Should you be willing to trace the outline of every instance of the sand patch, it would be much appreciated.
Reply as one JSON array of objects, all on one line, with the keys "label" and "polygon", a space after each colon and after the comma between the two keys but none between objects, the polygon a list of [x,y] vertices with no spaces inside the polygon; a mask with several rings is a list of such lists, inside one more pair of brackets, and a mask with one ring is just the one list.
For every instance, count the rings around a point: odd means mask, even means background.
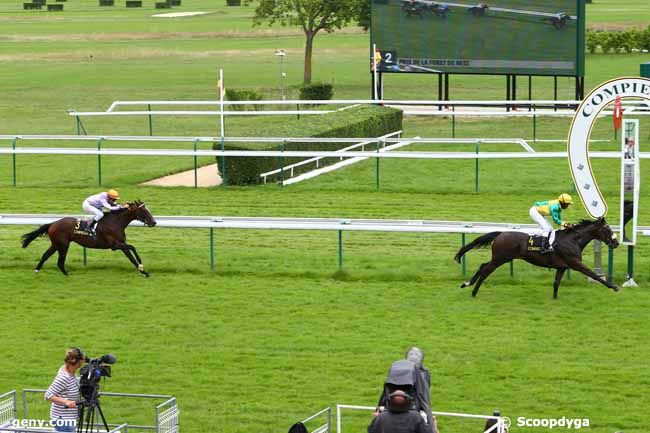
[{"label": "sand patch", "polygon": [[152,15],[152,17],[159,18],[167,18],[188,17],[209,14],[209,12],[202,12],[199,11],[195,12],[182,12],[170,13],[156,14]]},{"label": "sand patch", "polygon": [[[145,186],[152,186],[175,187],[179,186],[194,187],[194,170],[188,170],[149,181],[139,184]],[[219,186],[222,182],[217,165],[216,163],[198,168],[197,173],[197,185],[200,187],[208,187]]]}]

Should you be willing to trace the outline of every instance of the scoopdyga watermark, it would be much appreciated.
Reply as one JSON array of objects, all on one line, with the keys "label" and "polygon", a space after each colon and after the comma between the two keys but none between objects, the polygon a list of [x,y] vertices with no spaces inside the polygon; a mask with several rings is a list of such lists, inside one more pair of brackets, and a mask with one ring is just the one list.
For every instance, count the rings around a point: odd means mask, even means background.
[{"label": "scoopdyga watermark", "polygon": [[[568,418],[564,416],[561,418],[529,418],[521,416],[516,419],[516,426],[524,428],[536,428],[541,427],[549,429],[553,429],[560,428],[568,430],[578,430],[584,428],[588,428],[590,425],[590,420],[587,418]],[[511,423],[509,419],[507,423]]]}]

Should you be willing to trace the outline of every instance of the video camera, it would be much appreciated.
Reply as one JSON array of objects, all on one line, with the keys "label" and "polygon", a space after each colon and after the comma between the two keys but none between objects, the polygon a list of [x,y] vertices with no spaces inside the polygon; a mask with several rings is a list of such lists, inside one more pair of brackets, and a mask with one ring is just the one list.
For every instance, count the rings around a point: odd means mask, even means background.
[{"label": "video camera", "polygon": [[92,358],[84,357],[87,364],[80,369],[80,392],[83,398],[88,402],[92,402],[97,400],[99,392],[99,384],[101,377],[111,377],[111,365],[116,363],[117,360],[115,356],[111,354],[107,354],[100,357],[91,359]]}]

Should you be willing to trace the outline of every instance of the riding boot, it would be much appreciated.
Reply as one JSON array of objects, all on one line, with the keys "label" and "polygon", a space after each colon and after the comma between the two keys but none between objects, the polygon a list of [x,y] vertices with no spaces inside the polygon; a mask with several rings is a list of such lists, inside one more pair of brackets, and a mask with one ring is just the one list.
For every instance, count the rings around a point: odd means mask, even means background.
[{"label": "riding boot", "polygon": [[551,246],[549,238],[545,238],[541,252],[541,254],[548,254],[553,253],[554,250],[552,244]]},{"label": "riding boot", "polygon": [[97,221],[93,219],[89,224],[89,226],[88,228],[91,236],[94,237],[96,236],[96,229]]}]

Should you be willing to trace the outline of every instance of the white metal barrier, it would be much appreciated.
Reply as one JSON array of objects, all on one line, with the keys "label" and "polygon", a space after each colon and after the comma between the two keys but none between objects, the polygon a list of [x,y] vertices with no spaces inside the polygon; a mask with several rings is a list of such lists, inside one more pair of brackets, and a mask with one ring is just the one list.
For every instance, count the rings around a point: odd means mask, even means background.
[{"label": "white metal barrier", "polygon": [[[492,420],[496,421],[496,424],[487,430],[483,433],[506,433],[510,421],[505,417],[490,415],[481,415],[461,413],[451,412],[432,411],[432,414],[437,417],[449,417],[466,418],[486,420]],[[343,433],[342,426],[342,410],[375,411],[377,407],[367,406],[337,404],[336,419],[337,429],[337,433]]]},{"label": "white metal barrier", "polygon": [[[298,167],[312,163],[316,163],[316,168],[319,168],[319,161],[324,158],[319,157],[315,157],[282,167],[282,168],[259,174],[265,184],[267,183],[267,177],[276,174],[287,171],[290,173],[290,177],[294,177],[294,169]],[[335,152],[342,153],[361,147],[361,150],[364,151],[365,146],[374,143],[385,142],[386,139],[394,136],[399,137],[403,131],[399,130],[382,136],[370,141],[363,141],[341,149],[339,149]],[[341,156],[339,160],[343,160],[343,156]]]},{"label": "white metal barrier", "polygon": [[157,421],[156,426],[156,433],[179,433],[179,410],[175,398],[170,398],[170,399],[161,404],[156,407],[156,417]]},{"label": "white metal barrier", "polygon": [[17,391],[13,390],[0,395],[0,428],[10,426],[12,421],[16,419],[17,415],[17,409],[16,392]]}]

